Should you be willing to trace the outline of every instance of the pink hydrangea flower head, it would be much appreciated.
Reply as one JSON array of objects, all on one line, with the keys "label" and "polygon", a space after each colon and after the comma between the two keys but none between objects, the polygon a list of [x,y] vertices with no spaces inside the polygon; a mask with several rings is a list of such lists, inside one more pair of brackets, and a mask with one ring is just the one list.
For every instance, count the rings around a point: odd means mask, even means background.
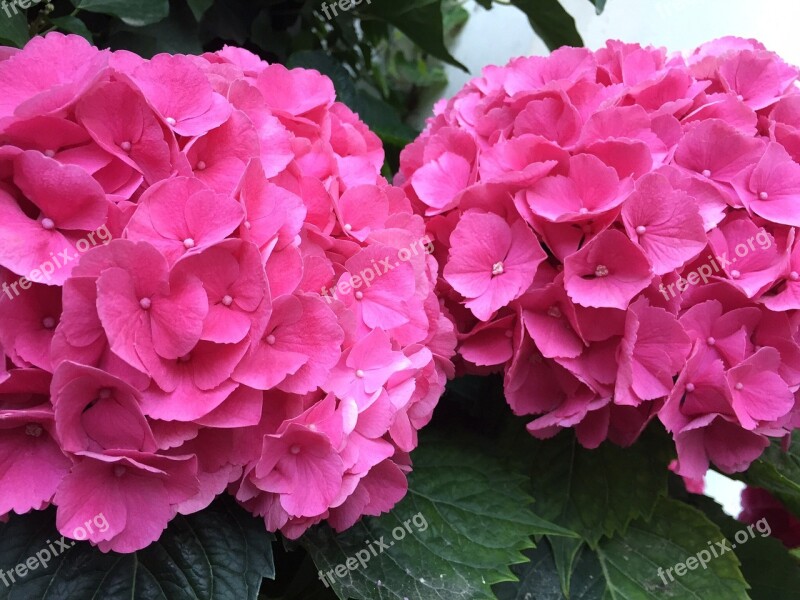
[{"label": "pink hydrangea flower head", "polygon": [[[380,175],[385,156],[379,139],[351,110],[336,101],[333,83],[317,71],[270,65],[244,49],[228,48],[201,56],[160,55],[148,60],[126,51],[98,51],[81,38],[53,33],[33,39],[20,52],[0,48],[0,80],[9,91],[0,100],[0,453],[10,460],[0,461],[0,518],[56,505],[58,530],[67,537],[101,513],[109,528],[89,532],[89,541],[103,551],[134,552],[156,541],[174,516],[203,510],[220,494],[231,493],[270,528],[293,538],[326,519],[339,529],[352,526],[360,517],[389,511],[407,492],[408,457],[454,370],[456,330],[436,296],[438,264],[422,218],[412,212],[419,197],[391,185]],[[438,154],[455,149],[469,135],[454,130]],[[464,158],[475,163],[475,147]]]},{"label": "pink hydrangea flower head", "polygon": [[772,438],[789,434],[796,423],[797,388],[800,383],[800,248],[796,229],[800,224],[800,96],[797,71],[756,41],[729,37],[707,43],[688,56],[611,40],[600,50],[561,48],[548,57],[519,57],[503,67],[490,66],[449,99],[438,102],[423,134],[403,151],[396,183],[404,187],[438,247],[440,300],[455,321],[462,372],[481,374],[503,370],[505,396],[514,414],[531,416],[529,433],[542,439],[573,427],[581,444],[594,448],[606,440],[631,445],[651,420],[658,417],[672,434],[678,451],[677,474],[699,481],[711,464],[725,472],[742,471],[760,454]]}]

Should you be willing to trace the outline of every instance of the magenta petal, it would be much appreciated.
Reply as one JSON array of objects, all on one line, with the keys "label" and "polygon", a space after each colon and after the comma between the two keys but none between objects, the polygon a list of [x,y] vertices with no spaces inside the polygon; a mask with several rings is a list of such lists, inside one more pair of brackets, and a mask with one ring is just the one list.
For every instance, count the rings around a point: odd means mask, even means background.
[{"label": "magenta petal", "polygon": [[774,348],[764,347],[740,364],[730,370],[727,374],[733,400],[733,408],[743,427],[750,430],[755,429],[759,421],[774,421],[787,414],[794,407],[794,396],[786,383],[777,372],[781,356]]},{"label": "magenta petal", "polygon": [[416,172],[412,181],[413,187],[420,199],[438,213],[451,207],[455,197],[469,183],[470,173],[470,164],[461,156],[451,152],[446,152],[436,160],[427,164]]},{"label": "magenta petal", "polygon": [[155,351],[161,356],[168,359],[179,358],[190,351],[199,340],[202,333],[204,319],[208,311],[208,300],[200,281],[194,278],[177,277],[172,279],[170,295],[166,297],[153,298],[150,317],[152,336]]},{"label": "magenta petal", "polygon": [[649,284],[653,275],[651,265],[643,251],[636,246],[621,232],[614,230],[607,230],[597,236],[580,250],[565,260],[565,287],[568,294],[575,302],[587,307],[625,309],[632,298]]},{"label": "magenta petal", "polygon": [[675,191],[663,175],[653,174],[641,178],[637,183],[637,189],[629,198],[623,207],[622,216],[628,235],[642,247],[652,263],[655,274],[662,275],[681,267],[704,250],[707,244],[707,239],[703,225],[703,221],[691,197],[681,191]]},{"label": "magenta petal", "polygon": [[497,215],[471,211],[465,214],[451,237],[452,251],[444,272],[444,278],[469,300],[467,305],[479,319],[486,321],[495,310],[523,294],[532,281],[537,268],[545,256],[535,236],[523,221],[517,221],[511,226]]},{"label": "magenta petal", "polygon": [[149,326],[149,317],[140,304],[133,279],[128,273],[119,268],[112,268],[105,271],[97,281],[98,295],[97,308],[99,317],[108,337],[112,350],[125,361],[137,368],[142,365],[135,347],[136,336]]}]

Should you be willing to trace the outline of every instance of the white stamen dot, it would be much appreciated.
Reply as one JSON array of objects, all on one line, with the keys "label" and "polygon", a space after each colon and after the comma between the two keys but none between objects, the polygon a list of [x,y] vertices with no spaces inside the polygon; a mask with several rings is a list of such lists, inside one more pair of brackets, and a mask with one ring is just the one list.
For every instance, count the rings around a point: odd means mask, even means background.
[{"label": "white stamen dot", "polygon": [[585,207],[581,207],[579,210],[579,213],[582,214],[587,214],[589,211],[589,209]]},{"label": "white stamen dot", "polygon": [[175,126],[177,122],[173,117],[168,117],[167,116],[166,121],[170,126]]},{"label": "white stamen dot", "polygon": [[197,162],[196,166],[196,170],[201,171],[205,170],[207,166],[205,162],[201,160]]},{"label": "white stamen dot", "polygon": [[361,369],[358,369],[355,374],[357,378],[362,378],[365,376],[365,372]]},{"label": "white stamen dot", "polygon": [[553,305],[548,309],[547,314],[552,317],[559,318],[563,315],[559,307],[555,305]]},{"label": "white stamen dot", "polygon": [[597,265],[595,272],[595,276],[598,277],[604,277],[608,275],[609,274],[609,270],[607,266],[603,265]]},{"label": "white stamen dot", "polygon": [[52,230],[55,228],[55,224],[53,220],[49,218],[44,218],[41,222],[41,226],[46,230]]},{"label": "white stamen dot", "polygon": [[40,425],[32,423],[26,426],[25,434],[29,436],[37,438],[41,436],[43,429]]},{"label": "white stamen dot", "polygon": [[792,271],[789,275],[789,279],[793,281],[797,281],[800,280],[800,274],[796,271]]},{"label": "white stamen dot", "polygon": [[270,345],[274,345],[276,341],[276,340],[275,336],[270,334],[266,338],[266,342]]},{"label": "white stamen dot", "polygon": [[737,96],[737,100],[741,101],[745,100],[744,99],[743,95],[739,94]]},{"label": "white stamen dot", "polygon": [[251,223],[249,221],[245,221],[244,223],[244,227],[249,230],[250,228],[251,230]]},{"label": "white stamen dot", "polygon": [[502,262],[498,262],[493,265],[492,270],[492,274],[495,275],[499,275],[504,273],[504,266]]},{"label": "white stamen dot", "polygon": [[51,149],[46,149],[44,152],[45,156],[52,158],[55,156],[55,151]]},{"label": "white stamen dot", "polygon": [[358,291],[356,292],[355,293],[355,297],[358,301],[359,300],[363,299],[364,295],[363,292],[359,291]]},{"label": "white stamen dot", "polygon": [[299,445],[295,444],[290,447],[290,452],[294,455],[295,455],[299,454],[301,449]]},{"label": "white stamen dot", "polygon": [[692,383],[687,383],[685,387],[685,389],[687,393],[691,393],[695,391],[696,388],[694,384]]},{"label": "white stamen dot", "polygon": [[233,298],[229,295],[225,295],[222,300],[222,304],[226,306],[231,306],[233,302]]},{"label": "white stamen dot", "polygon": [[183,245],[184,245],[186,249],[191,249],[195,247],[195,242],[193,238],[188,238],[184,240]]},{"label": "white stamen dot", "polygon": [[730,274],[733,279],[737,279],[741,277],[741,275],[740,271],[736,270],[732,270]]},{"label": "white stamen dot", "polygon": [[710,346],[714,346],[716,343],[716,339],[713,337],[708,337],[707,340],[707,344]]},{"label": "white stamen dot", "polygon": [[117,477],[122,477],[127,471],[126,467],[125,467],[121,465],[116,465],[114,468],[113,472],[116,478]]},{"label": "white stamen dot", "polygon": [[764,201],[768,200],[769,196],[770,195],[766,192],[762,191],[758,195],[761,200]]},{"label": "white stamen dot", "polygon": [[744,388],[744,385],[740,382],[734,386],[736,390],[740,391],[741,390]]},{"label": "white stamen dot", "polygon": [[52,317],[45,317],[42,321],[42,326],[46,329],[51,330],[49,329],[54,329],[56,325],[56,321],[57,320]]},{"label": "white stamen dot", "polygon": [[344,225],[344,229],[347,231],[351,231],[352,229],[352,225],[348,223]]},{"label": "white stamen dot", "polygon": [[642,235],[646,233],[647,229],[646,226],[641,225],[636,227],[636,231],[638,235]]},{"label": "white stamen dot", "polygon": [[128,152],[131,150],[132,146],[131,142],[127,141],[123,141],[120,145],[123,151]]},{"label": "white stamen dot", "polygon": [[148,298],[141,298],[139,302],[140,307],[144,310],[148,310],[150,309],[152,305],[152,301]]},{"label": "white stamen dot", "polygon": [[711,175],[711,171],[707,169],[706,169],[702,171],[702,175],[707,178],[709,178]]}]

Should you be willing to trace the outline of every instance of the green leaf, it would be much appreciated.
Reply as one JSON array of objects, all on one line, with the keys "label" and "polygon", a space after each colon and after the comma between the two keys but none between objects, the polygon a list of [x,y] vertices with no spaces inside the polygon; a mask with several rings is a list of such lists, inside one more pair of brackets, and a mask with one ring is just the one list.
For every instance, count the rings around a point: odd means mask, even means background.
[{"label": "green leaf", "polygon": [[[241,46],[245,45],[251,32],[252,24],[257,15],[257,3],[243,2],[239,0],[215,0],[212,5],[205,14],[201,28],[205,41],[213,40],[217,38]],[[304,32],[294,32],[295,37]],[[194,28],[198,26],[193,23]]]},{"label": "green leaf", "polygon": [[447,76],[442,68],[436,67],[431,68],[426,61],[420,59],[412,62],[405,57],[402,53],[398,53],[395,59],[395,63],[396,72],[394,73],[400,81],[405,81],[417,87],[422,88],[439,87],[443,88],[448,82]]},{"label": "green leaf", "polygon": [[167,17],[169,13],[169,0],[76,0],[75,7],[81,10],[115,16],[128,25],[139,27],[156,23]]},{"label": "green leaf", "polygon": [[460,4],[456,3],[449,3],[445,2],[443,5],[443,30],[446,37],[455,35],[467,22],[470,16],[469,12]]},{"label": "green leaf", "polygon": [[[709,550],[716,542],[724,539],[722,532],[698,510],[682,502],[661,498],[649,520],[640,519],[630,524],[625,533],[603,541],[598,548],[598,555],[608,587],[608,597],[612,600],[661,600],[673,598],[681,600],[693,599],[702,600],[747,600],[746,590],[747,586],[739,568],[739,561],[734,553],[729,551],[714,558]],[[697,558],[699,552],[708,552],[709,559],[704,570]],[[681,575],[675,570],[678,563],[683,565]],[[691,563],[695,569],[688,569]]]},{"label": "green leaf", "polygon": [[0,585],[0,600],[32,600],[79,599],[126,600],[142,598],[155,600],[256,600],[264,577],[275,577],[272,550],[273,535],[265,531],[263,520],[254,519],[230,499],[221,499],[204,511],[190,516],[178,516],[158,541],[142,551],[128,555],[104,554],[83,542],[62,550],[57,541],[61,539],[55,528],[54,509],[21,517],[13,516],[8,524],[0,524],[0,568],[6,573],[38,555],[43,559],[52,541],[57,554],[44,568],[41,563],[9,587]]},{"label": "green leaf", "polygon": [[605,8],[606,2],[606,0],[591,0],[589,1],[595,6],[597,15],[603,14],[602,13]]},{"label": "green leaf", "polygon": [[[752,600],[773,600],[777,598],[790,598],[800,590],[800,565],[778,539],[767,537],[760,537],[760,533],[755,535],[759,536],[750,540],[745,544],[737,546],[735,552],[742,564],[741,568],[745,578],[751,588],[749,595]],[[738,523],[739,529],[744,528],[743,524]],[[725,529],[726,537],[731,534]]]},{"label": "green leaf", "polygon": [[264,580],[258,600],[339,600],[330,587],[326,588],[318,577],[317,568],[308,554],[297,548],[281,554],[281,546],[276,546],[276,557],[277,576],[275,580]]},{"label": "green leaf", "polygon": [[583,41],[576,28],[574,19],[557,0],[510,0],[512,4],[524,12],[537,35],[543,40],[550,50],[563,46],[583,46]]},{"label": "green leaf", "polygon": [[468,69],[451,55],[445,44],[445,32],[442,8],[442,0],[408,0],[401,2],[394,0],[372,0],[371,4],[367,5],[361,4],[359,14],[363,17],[375,17],[387,22],[397,28],[426,52],[442,60],[460,68],[466,72]]},{"label": "green leaf", "polygon": [[52,18],[50,19],[51,23],[64,32],[76,34],[81,36],[88,40],[91,43],[93,43],[93,35],[82,20],[74,16],[67,15],[65,16]]},{"label": "green leaf", "polygon": [[751,485],[763,488],[769,491],[777,498],[796,516],[800,517],[800,433],[796,432],[787,451],[783,451],[781,440],[774,440],[760,458],[756,460],[744,474],[736,476]]},{"label": "green leaf", "polygon": [[641,516],[649,516],[660,497],[666,494],[668,469],[671,447],[666,437],[649,430],[632,448],[621,448],[606,442],[595,450],[587,450],[580,446],[571,432],[565,432],[550,440],[539,443],[530,460],[533,465],[531,476],[533,495],[536,499],[536,511],[543,517],[580,534],[594,548],[603,535],[611,536],[618,532],[624,532],[629,522]]},{"label": "green leaf", "polygon": [[[25,12],[21,10],[15,13],[10,5],[7,12],[0,12],[0,45],[10,45],[21,48],[26,44],[30,37]],[[11,12],[11,17],[8,16],[8,12]]]},{"label": "green leaf", "polygon": [[250,36],[249,43],[256,46],[259,51],[259,56],[272,56],[274,61],[285,63],[289,56],[293,39],[287,31],[278,29],[274,25],[271,13],[269,9],[265,8],[260,11],[252,21],[250,29]]},{"label": "green leaf", "polygon": [[570,597],[570,591],[571,581],[575,567],[575,563],[583,544],[582,540],[570,538],[553,538],[549,540],[551,545],[556,568],[558,572],[562,591],[565,596]]},{"label": "green leaf", "polygon": [[174,6],[168,18],[145,28],[132,27],[119,23],[112,31],[109,42],[112,49],[126,49],[147,58],[159,53],[201,54],[203,49],[198,36],[198,28],[193,16],[187,5],[178,4]]},{"label": "green leaf", "polygon": [[[492,598],[491,584],[515,580],[508,566],[525,560],[522,551],[533,546],[530,536],[542,534],[575,536],[574,534],[540,518],[529,509],[531,500],[520,487],[526,479],[503,461],[492,457],[469,438],[458,444],[436,438],[424,441],[413,455],[414,469],[409,478],[409,494],[394,510],[379,518],[367,518],[338,536],[327,526],[314,528],[301,539],[321,572],[320,577],[332,571],[330,584],[340,597],[364,600],[419,598],[434,600],[476,600]],[[372,555],[368,550],[382,547],[377,541],[390,546]],[[364,558],[363,566],[357,562],[358,556]],[[348,559],[354,568],[347,569]]]},{"label": "green leaf", "polygon": [[[602,540],[595,553],[585,546],[579,549],[570,572],[568,594],[563,591],[563,575],[558,568],[556,543],[542,543],[534,550],[525,552],[532,562],[511,567],[520,580],[516,583],[505,583],[495,587],[498,600],[602,600],[639,600],[686,599],[741,600],[748,598],[745,581],[740,571],[737,556],[730,551],[715,558],[709,551],[705,570],[695,556],[714,543],[724,539],[723,532],[701,512],[685,503],[661,498],[649,520],[639,519],[631,523],[625,532]],[[776,587],[771,598],[792,598],[792,588]],[[682,576],[675,574],[675,565],[686,562],[691,557],[692,570],[687,567]]]},{"label": "green leaf", "polygon": [[541,542],[535,549],[524,552],[530,562],[512,567],[512,571],[517,575],[520,581],[499,584],[495,588],[496,600],[562,600],[566,598],[573,600],[601,600],[606,592],[606,583],[597,556],[585,547],[578,544],[569,586],[570,593],[566,594],[562,588],[561,575],[557,569],[552,540]]},{"label": "green leaf", "polygon": [[202,19],[206,11],[211,7],[215,0],[186,0],[195,18],[198,22]]},{"label": "green leaf", "polygon": [[361,21],[361,28],[363,32],[365,41],[373,46],[377,46],[386,40],[390,35],[390,26],[384,21],[366,19]]},{"label": "green leaf", "polygon": [[390,144],[401,148],[412,142],[417,136],[419,132],[402,122],[399,114],[393,106],[363,90],[358,90],[354,103],[351,107],[370,128],[373,132],[377,134],[385,144]]},{"label": "green leaf", "polygon": [[773,600],[777,598],[790,598],[800,590],[800,564],[779,540],[768,536],[771,531],[770,524],[766,519],[758,521],[755,525],[747,525],[728,516],[716,502],[706,496],[690,495],[687,500],[705,513],[707,517],[717,525],[730,543],[741,563],[741,569],[748,584],[751,588],[748,593],[752,600]]}]

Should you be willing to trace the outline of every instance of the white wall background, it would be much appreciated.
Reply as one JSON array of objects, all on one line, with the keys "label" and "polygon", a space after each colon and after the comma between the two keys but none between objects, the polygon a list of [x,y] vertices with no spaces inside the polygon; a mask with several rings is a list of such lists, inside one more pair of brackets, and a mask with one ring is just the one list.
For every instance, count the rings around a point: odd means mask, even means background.
[{"label": "white wall background", "polygon": [[[690,51],[699,45],[714,38],[730,35],[757,39],[792,64],[800,65],[800,2],[792,0],[608,0],[604,13],[598,17],[590,0],[562,0],[562,4],[573,15],[586,46],[593,49],[603,46],[608,38],[666,47],[670,51]],[[489,64],[504,65],[510,58],[521,55],[546,55],[548,50],[532,31],[524,14],[511,6],[496,5],[491,11],[486,11],[470,0],[465,6],[472,16],[452,48],[453,55],[470,69],[470,75],[452,67],[446,67],[450,82],[443,96],[448,97],[454,94],[472,77],[479,75],[482,67]],[[739,495],[744,485],[711,472],[707,478],[707,493],[721,503],[728,514],[737,516],[741,509]],[[428,113],[427,107],[421,114],[420,124]]]}]

